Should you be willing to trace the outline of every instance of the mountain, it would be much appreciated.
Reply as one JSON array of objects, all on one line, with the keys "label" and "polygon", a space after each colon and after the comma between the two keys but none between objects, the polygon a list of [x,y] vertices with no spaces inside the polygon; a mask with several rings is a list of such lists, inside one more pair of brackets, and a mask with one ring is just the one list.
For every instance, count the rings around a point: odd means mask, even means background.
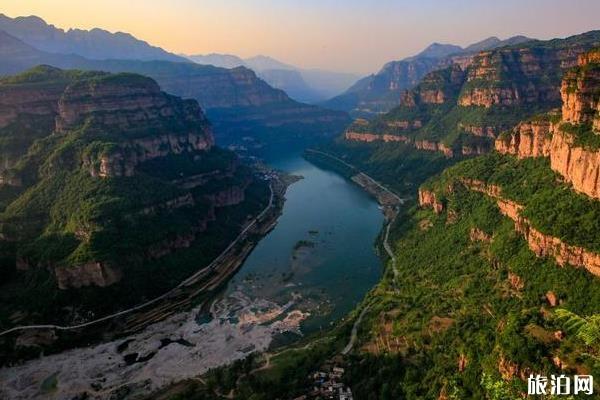
[{"label": "mountain", "polygon": [[492,37],[464,48],[455,45],[434,43],[415,56],[385,64],[379,72],[359,80],[344,93],[321,103],[325,107],[349,112],[356,117],[365,117],[369,118],[388,111],[400,103],[400,98],[402,91],[416,86],[426,74],[454,63],[460,64],[463,69],[469,65],[474,54],[480,51],[522,43],[532,39],[520,35],[503,40]]},{"label": "mountain", "polygon": [[[460,302],[480,303],[484,309],[460,315],[451,312],[452,323],[465,327],[468,319],[477,320],[477,336],[489,334],[489,339],[479,345],[469,338],[476,330],[460,329],[462,340],[449,330],[441,333],[440,343],[454,342],[457,350],[449,356],[458,366],[450,375],[460,379],[459,397],[464,399],[463,391],[480,391],[484,398],[490,398],[494,385],[503,386],[504,398],[518,398],[525,392],[528,371],[539,371],[542,375],[579,370],[597,371],[597,365],[592,355],[598,348],[598,341],[585,335],[598,329],[582,328],[599,317],[600,287],[600,247],[597,221],[600,216],[600,205],[596,177],[599,169],[600,105],[600,49],[579,57],[578,66],[567,71],[561,85],[562,111],[522,121],[517,128],[496,141],[496,152],[457,164],[423,186],[419,194],[420,211],[411,214],[412,220],[401,239],[405,239],[398,251],[402,261],[414,260],[414,266],[432,266],[422,273],[435,282],[448,282],[436,287],[435,297],[449,299],[453,290],[451,280],[461,281]],[[469,383],[465,376],[471,373],[484,374],[490,382],[484,385]],[[456,390],[439,381],[431,392],[443,393]],[[424,285],[418,292],[426,297]],[[440,243],[452,241],[451,248]],[[430,316],[418,315],[423,322]],[[435,256],[426,255],[427,247]],[[439,276],[432,275],[437,268]],[[435,339],[429,348],[435,348]]]},{"label": "mountain", "polygon": [[253,136],[258,140],[274,141],[285,140],[289,137],[322,137],[339,133],[348,122],[348,118],[343,112],[331,111],[297,102],[289,98],[283,91],[275,89],[257,77],[254,72],[244,67],[228,69],[188,62],[121,60],[93,60],[75,55],[59,55],[38,50],[7,34],[0,32],[0,73],[9,74],[22,71],[37,65],[46,64],[61,68],[105,71],[118,73],[123,72],[131,72],[149,76],[157,81],[163,90],[181,97],[196,99],[214,124],[218,140],[224,143],[235,142],[243,136]]},{"label": "mountain", "polygon": [[270,70],[296,70],[297,68],[293,66],[279,61],[271,57],[262,55],[258,55],[244,60],[247,66],[252,69],[257,71]]},{"label": "mountain", "polygon": [[205,55],[190,55],[185,57],[198,64],[211,65],[226,68],[234,68],[240,66],[247,66],[244,60],[234,55],[224,54],[220,54],[212,53]]},{"label": "mountain", "polygon": [[418,58],[441,58],[446,57],[450,55],[462,52],[463,50],[460,46],[448,44],[433,43],[426,48],[411,59]]},{"label": "mountain", "polygon": [[390,141],[407,143],[421,150],[442,152],[448,157],[459,157],[485,153],[493,148],[493,142],[501,132],[513,128],[519,121],[561,106],[561,79],[565,71],[576,64],[578,56],[596,46],[600,45],[600,31],[592,31],[567,38],[548,41],[530,41],[520,44],[481,52],[472,56],[469,65],[464,69],[457,64],[427,74],[415,88],[402,93],[400,105],[389,112],[370,121],[358,120],[346,131],[346,139],[354,141]]},{"label": "mountain", "polygon": [[345,91],[359,77],[355,74],[334,72],[320,69],[303,69],[279,61],[271,57],[260,55],[254,57],[243,59],[234,55],[224,54],[210,54],[206,55],[191,55],[186,58],[200,64],[207,64],[227,68],[233,68],[239,66],[245,66],[255,71],[258,76],[274,87],[283,90],[293,99],[304,102],[313,103],[324,100]]},{"label": "mountain", "polygon": [[29,322],[53,320],[67,325],[83,315],[89,317],[127,307],[163,293],[187,277],[222,251],[246,222],[248,215],[256,213],[268,203],[269,191],[266,182],[255,178],[252,171],[239,163],[234,153],[215,147],[211,126],[195,100],[184,100],[161,91],[157,83],[149,78],[131,73],[115,74],[94,71],[62,70],[48,66],[38,66],[21,74],[0,80],[0,249],[2,284],[0,314],[0,326],[13,325],[8,318],[17,311]]},{"label": "mountain", "polygon": [[185,58],[173,54],[138,39],[127,33],[119,32],[113,33],[100,29],[85,30],[77,29],[72,29],[65,31],[47,23],[41,18],[34,16],[12,18],[0,13],[0,29],[37,49],[51,53],[75,54],[92,59],[124,59],[147,60],[164,60],[186,62]]}]

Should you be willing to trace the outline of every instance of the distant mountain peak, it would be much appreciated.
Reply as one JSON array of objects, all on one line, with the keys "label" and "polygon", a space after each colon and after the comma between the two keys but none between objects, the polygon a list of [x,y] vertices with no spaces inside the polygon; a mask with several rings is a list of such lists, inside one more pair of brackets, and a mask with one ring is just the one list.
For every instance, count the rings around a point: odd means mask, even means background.
[{"label": "distant mountain peak", "polygon": [[422,51],[412,58],[442,58],[454,53],[462,52],[463,48],[457,45],[434,42]]}]

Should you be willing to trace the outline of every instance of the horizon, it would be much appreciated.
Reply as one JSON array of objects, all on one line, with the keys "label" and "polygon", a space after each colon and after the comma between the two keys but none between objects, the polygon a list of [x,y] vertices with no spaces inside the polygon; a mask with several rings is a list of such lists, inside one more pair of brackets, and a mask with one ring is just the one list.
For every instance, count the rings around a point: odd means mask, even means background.
[{"label": "horizon", "polygon": [[[54,1],[52,5],[33,0],[26,0],[4,6],[0,12],[12,18],[20,16],[38,16],[49,24],[65,30],[98,28],[113,32],[124,32],[175,54],[231,54],[244,59],[258,55],[264,55],[301,68],[319,69],[365,75],[377,72],[385,63],[415,55],[432,43],[454,44],[463,47],[493,36],[503,39],[518,35],[544,40],[569,36],[600,28],[596,16],[600,14],[600,2],[589,0],[577,0],[565,4],[560,0],[509,0],[500,4],[485,4],[472,0],[457,0],[451,4],[434,0],[425,0],[418,3],[407,1],[385,1],[374,6],[363,0],[314,2],[310,0],[299,5],[291,1],[270,2],[266,0],[247,2],[232,0],[228,2],[180,0],[167,4],[137,0],[124,4],[111,0],[91,4],[65,0]],[[533,9],[537,15],[535,21],[531,19]],[[411,16],[403,20],[397,18],[404,15]],[[114,9],[123,10],[115,14]]]}]

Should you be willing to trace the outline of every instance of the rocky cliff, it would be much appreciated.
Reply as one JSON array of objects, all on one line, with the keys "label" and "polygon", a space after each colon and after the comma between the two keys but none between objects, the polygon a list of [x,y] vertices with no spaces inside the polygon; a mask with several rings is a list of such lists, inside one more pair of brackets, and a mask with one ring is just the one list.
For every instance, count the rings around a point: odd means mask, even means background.
[{"label": "rocky cliff", "polygon": [[562,176],[577,191],[594,198],[600,198],[600,154],[595,139],[599,133],[594,126],[598,116],[598,106],[600,99],[598,92],[600,85],[600,67],[598,49],[580,56],[578,66],[568,71],[563,80],[560,92],[563,104],[561,117],[551,116],[520,124],[512,132],[498,139],[495,145],[497,151],[504,154],[514,154],[520,158],[533,157],[549,157],[551,168]]},{"label": "rocky cliff", "polygon": [[591,124],[600,133],[600,96],[599,92],[600,82],[600,50],[596,50],[579,56],[578,67],[572,69],[566,73],[561,85],[562,109],[562,121],[573,124]]},{"label": "rocky cliff", "polygon": [[[571,245],[556,237],[546,234],[535,228],[531,222],[521,214],[525,206],[502,196],[502,188],[496,185],[489,185],[482,181],[471,179],[459,179],[458,183],[469,189],[483,194],[495,200],[501,214],[511,219],[514,223],[515,231],[523,235],[530,249],[539,257],[552,257],[559,266],[569,265],[584,268],[596,276],[600,276],[600,254],[579,246]],[[434,192],[421,188],[419,192],[419,206],[431,208],[439,215],[444,209],[444,204],[438,200]],[[450,192],[456,189],[451,186],[446,187]]]},{"label": "rocky cliff", "polygon": [[[523,43],[531,40],[524,37],[514,37],[503,41],[496,38],[496,40],[483,41],[465,48],[457,46],[434,43],[417,55],[398,61],[393,61],[386,64],[377,73],[361,79],[344,93],[322,104],[330,108],[350,112],[354,117],[365,116],[373,117],[383,112],[387,112],[400,104],[403,92],[416,86],[432,71],[443,69],[453,64],[464,70],[471,64],[475,54],[482,50]],[[443,93],[434,91],[424,92],[424,96],[429,103],[443,102]]]},{"label": "rocky cliff", "polygon": [[531,121],[523,122],[516,126],[511,133],[500,136],[495,142],[495,149],[502,154],[513,154],[520,158],[533,157],[546,157],[550,155],[553,126],[549,120],[533,120]]},{"label": "rocky cliff", "polygon": [[[203,236],[212,223],[220,223],[216,208],[244,207],[246,189],[255,184],[251,170],[238,163],[232,153],[215,148],[211,127],[196,101],[183,99],[163,93],[153,79],[131,74],[112,74],[96,72],[66,71],[44,66],[0,81],[0,131],[9,139],[1,144],[0,153],[12,155],[4,160],[0,190],[1,250],[10,249],[2,257],[13,262],[12,268],[32,274],[52,273],[58,289],[116,285],[127,287],[135,282],[147,262],[176,255],[183,249],[192,250],[198,242],[210,240]],[[247,213],[241,213],[226,223],[241,224]]]}]

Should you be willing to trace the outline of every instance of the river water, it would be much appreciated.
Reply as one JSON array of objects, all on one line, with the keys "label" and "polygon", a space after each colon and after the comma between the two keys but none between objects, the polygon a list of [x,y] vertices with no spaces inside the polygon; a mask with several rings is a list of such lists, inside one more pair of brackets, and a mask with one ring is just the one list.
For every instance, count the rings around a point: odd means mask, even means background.
[{"label": "river water", "polygon": [[84,348],[78,348],[30,361],[20,366],[0,369],[0,398],[21,399],[71,399],[84,393],[90,399],[125,398],[147,394],[169,383],[203,374],[209,369],[246,357],[250,352],[265,351],[270,347],[325,328],[351,311],[381,276],[381,264],[374,252],[373,244],[382,226],[383,217],[375,201],[355,185],[332,172],[323,170],[304,160],[299,153],[284,153],[266,158],[269,164],[276,168],[304,178],[289,187],[283,212],[275,228],[261,240],[223,292],[214,302],[209,317],[198,308],[183,311],[132,336]]},{"label": "river water", "polygon": [[383,216],[376,202],[361,189],[347,180],[332,172],[321,169],[303,159],[297,152],[278,156],[269,156],[266,161],[275,168],[304,178],[288,188],[283,212],[274,230],[260,242],[229,285],[228,292],[239,290],[253,297],[261,296],[280,303],[287,301],[293,293],[300,296],[297,307],[311,314],[302,324],[302,330],[306,333],[326,327],[352,310],[365,294],[379,279],[381,272],[381,264],[374,252],[374,242],[382,226]]}]

